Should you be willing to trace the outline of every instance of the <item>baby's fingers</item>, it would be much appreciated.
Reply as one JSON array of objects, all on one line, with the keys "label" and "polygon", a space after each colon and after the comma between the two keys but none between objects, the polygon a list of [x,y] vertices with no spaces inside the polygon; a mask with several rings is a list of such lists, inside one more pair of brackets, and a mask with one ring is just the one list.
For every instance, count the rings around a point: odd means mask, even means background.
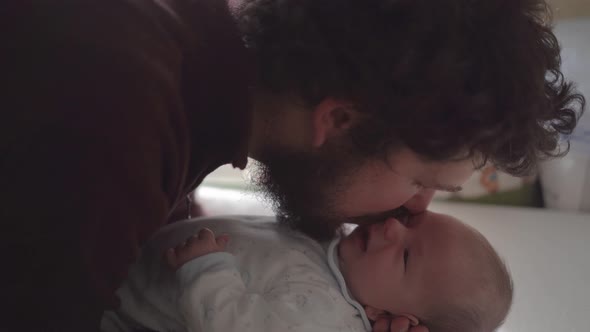
[{"label": "baby's fingers", "polygon": [[216,238],[216,242],[218,246],[221,250],[224,250],[226,246],[229,241],[229,236],[225,234],[224,234],[222,235],[221,235]]},{"label": "baby's fingers", "polygon": [[[390,320],[388,319],[380,318],[382,319],[378,319],[373,325],[373,332],[390,332]],[[399,332],[397,331],[391,330],[391,332]]]},{"label": "baby's fingers", "polygon": [[207,228],[204,228],[200,230],[197,235],[198,239],[202,240],[206,240],[214,242],[215,238],[214,232]]},{"label": "baby's fingers", "polygon": [[429,332],[428,328],[422,325],[420,325],[418,326],[413,327],[408,331],[411,332]]},{"label": "baby's fingers", "polygon": [[413,323],[406,317],[402,316],[398,316],[391,319],[390,331],[393,332],[428,332],[428,329],[422,325],[412,326],[418,323]]},{"label": "baby's fingers", "polygon": [[190,249],[199,246],[207,245],[209,243],[215,243],[215,236],[213,232],[209,229],[205,228],[201,229],[200,229],[198,233],[194,235],[187,239],[186,243],[186,247]]}]

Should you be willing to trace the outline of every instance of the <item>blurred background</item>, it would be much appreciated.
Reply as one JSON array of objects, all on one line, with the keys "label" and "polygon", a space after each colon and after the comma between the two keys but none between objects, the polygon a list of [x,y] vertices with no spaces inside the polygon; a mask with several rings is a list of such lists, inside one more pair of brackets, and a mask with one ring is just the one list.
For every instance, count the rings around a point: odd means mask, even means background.
[{"label": "blurred background", "polygon": [[[453,194],[440,192],[435,199],[441,201],[468,202],[487,204],[545,208],[574,211],[590,211],[590,115],[586,114],[581,120],[574,134],[570,137],[571,151],[565,158],[543,162],[535,175],[525,178],[518,178],[499,172],[494,167],[487,167],[475,173],[471,179],[465,184],[462,192]],[[550,0],[553,9],[555,30],[562,47],[563,71],[567,79],[576,82],[579,90],[590,100],[590,0]],[[219,188],[245,190],[252,190],[248,184],[248,170],[241,172],[233,169],[229,166],[224,166],[213,173],[204,181],[203,190]]]}]

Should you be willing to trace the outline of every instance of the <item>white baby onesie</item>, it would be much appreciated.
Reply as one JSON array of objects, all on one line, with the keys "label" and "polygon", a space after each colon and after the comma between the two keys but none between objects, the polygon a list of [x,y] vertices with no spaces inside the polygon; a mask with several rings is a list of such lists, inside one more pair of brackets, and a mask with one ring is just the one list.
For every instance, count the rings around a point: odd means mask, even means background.
[{"label": "white baby onesie", "polygon": [[[370,331],[371,327],[361,306],[350,296],[338,267],[337,250],[338,240],[322,245],[308,237],[281,225],[270,217],[219,217],[195,219],[172,224],[160,231],[147,245],[137,263],[131,268],[128,280],[118,292],[122,306],[115,312],[107,312],[103,318],[101,329],[105,332],[148,330],[167,332],[186,331],[197,332],[266,331],[270,332],[295,331],[300,332]],[[206,255],[188,262],[175,273],[162,261],[162,252],[180,243],[203,227],[211,228],[216,235],[228,234],[230,239],[225,252]]]}]

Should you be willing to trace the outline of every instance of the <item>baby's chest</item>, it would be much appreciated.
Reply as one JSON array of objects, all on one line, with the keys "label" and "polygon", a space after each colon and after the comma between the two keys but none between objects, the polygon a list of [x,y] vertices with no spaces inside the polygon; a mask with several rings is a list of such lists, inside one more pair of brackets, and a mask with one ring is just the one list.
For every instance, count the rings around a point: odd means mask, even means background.
[{"label": "baby's chest", "polygon": [[237,263],[242,279],[247,287],[259,291],[264,289],[292,283],[299,283],[311,281],[316,284],[320,283],[325,284],[325,288],[338,285],[332,281],[333,277],[328,267],[323,264],[322,257],[316,253],[305,248],[291,248],[283,246],[276,246],[248,241],[237,241],[227,249],[236,257]]}]

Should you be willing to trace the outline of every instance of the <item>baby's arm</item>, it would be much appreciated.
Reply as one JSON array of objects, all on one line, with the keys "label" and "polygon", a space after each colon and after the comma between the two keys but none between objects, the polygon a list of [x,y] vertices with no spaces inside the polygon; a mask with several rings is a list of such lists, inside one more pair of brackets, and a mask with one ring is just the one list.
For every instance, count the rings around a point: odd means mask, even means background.
[{"label": "baby's arm", "polygon": [[[318,283],[309,277],[311,272],[305,266],[287,270],[263,293],[253,292],[247,288],[238,269],[233,255],[222,251],[227,241],[215,237],[211,231],[200,230],[199,235],[188,240],[186,244],[168,251],[167,259],[171,267],[177,269],[177,278],[180,284],[180,292],[179,307],[188,331],[235,331],[280,332],[284,331],[303,332],[333,332],[342,330],[341,321],[330,316],[324,308],[328,307],[333,308],[329,302],[324,283]],[[306,298],[314,295],[314,300],[309,300],[311,307],[306,307]],[[297,276],[304,276],[305,280],[298,281]]]}]

